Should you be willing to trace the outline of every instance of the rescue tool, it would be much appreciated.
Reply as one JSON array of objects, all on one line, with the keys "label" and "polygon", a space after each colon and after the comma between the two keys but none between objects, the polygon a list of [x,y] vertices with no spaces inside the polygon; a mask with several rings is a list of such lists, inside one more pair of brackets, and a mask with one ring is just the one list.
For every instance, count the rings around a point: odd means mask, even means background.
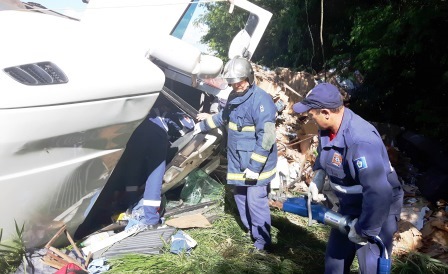
[{"label": "rescue tool", "polygon": [[[337,229],[344,234],[348,234],[350,230],[349,226],[352,220],[350,217],[342,215],[320,204],[314,203],[307,197],[292,197],[283,202],[282,210],[291,213],[304,217],[308,217],[310,220],[309,225],[311,225],[313,220]],[[368,241],[377,245],[380,251],[378,262],[377,274],[389,274],[391,269],[391,264],[386,247],[379,236],[375,237],[368,237]]]}]

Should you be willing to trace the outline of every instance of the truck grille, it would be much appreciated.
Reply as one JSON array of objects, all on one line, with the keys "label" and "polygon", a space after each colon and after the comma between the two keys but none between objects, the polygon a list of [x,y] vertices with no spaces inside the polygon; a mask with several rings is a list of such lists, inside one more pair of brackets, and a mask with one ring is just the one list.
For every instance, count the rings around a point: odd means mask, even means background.
[{"label": "truck grille", "polygon": [[58,66],[50,62],[38,62],[40,63],[35,63],[5,68],[4,71],[14,79],[19,82],[26,85],[43,85],[60,84],[67,83],[68,79],[67,77]]}]

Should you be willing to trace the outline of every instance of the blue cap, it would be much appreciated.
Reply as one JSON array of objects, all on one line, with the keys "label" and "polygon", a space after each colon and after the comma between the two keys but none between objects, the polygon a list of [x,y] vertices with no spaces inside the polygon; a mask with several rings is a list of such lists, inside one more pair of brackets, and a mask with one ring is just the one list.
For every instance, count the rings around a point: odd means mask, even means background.
[{"label": "blue cap", "polygon": [[303,113],[308,111],[311,109],[334,109],[339,107],[343,104],[342,97],[337,87],[331,84],[327,83],[319,84],[312,89],[302,101],[297,103],[293,105],[293,110],[297,113]]}]

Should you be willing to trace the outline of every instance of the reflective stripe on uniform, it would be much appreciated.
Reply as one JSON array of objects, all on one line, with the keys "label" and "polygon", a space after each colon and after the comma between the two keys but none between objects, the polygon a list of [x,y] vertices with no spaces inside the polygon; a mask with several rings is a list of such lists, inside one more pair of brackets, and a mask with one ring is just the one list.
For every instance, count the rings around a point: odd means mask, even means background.
[{"label": "reflective stripe on uniform", "polygon": [[[227,176],[227,180],[235,180],[244,181],[248,180],[243,176],[246,174],[242,173],[228,173]],[[268,178],[272,176],[276,173],[276,169],[274,168],[273,170],[261,173],[260,174],[257,180],[263,180]]]},{"label": "reflective stripe on uniform", "polygon": [[138,186],[126,186],[126,192],[133,192],[138,191]]},{"label": "reflective stripe on uniform", "polygon": [[344,186],[330,182],[330,185],[332,189],[338,192],[348,194],[361,194],[363,189],[364,188],[360,185],[350,186]]},{"label": "reflective stripe on uniform", "polygon": [[206,122],[211,129],[213,129],[217,127],[213,120],[213,118],[212,118],[213,116],[211,116],[207,118],[206,121]]},{"label": "reflective stripe on uniform", "polygon": [[256,153],[252,153],[251,158],[252,159],[256,161],[261,163],[265,163],[267,161],[267,157],[260,155]]},{"label": "reflective stripe on uniform", "polygon": [[143,200],[143,206],[151,206],[156,207],[160,206],[161,202],[160,200]]},{"label": "reflective stripe on uniform", "polygon": [[241,130],[238,130],[238,126],[234,123],[233,122],[229,122],[228,127],[229,125],[229,129],[236,131],[254,132],[255,132],[255,126],[246,126],[241,128]]}]

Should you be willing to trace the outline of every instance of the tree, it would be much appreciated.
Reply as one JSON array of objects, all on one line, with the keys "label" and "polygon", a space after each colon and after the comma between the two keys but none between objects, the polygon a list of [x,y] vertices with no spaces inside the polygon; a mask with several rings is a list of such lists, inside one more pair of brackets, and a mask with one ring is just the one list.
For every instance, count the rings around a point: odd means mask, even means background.
[{"label": "tree", "polygon": [[[394,123],[447,143],[448,115],[445,114],[448,84],[448,59],[444,37],[448,26],[448,2],[436,0],[411,0],[389,1],[380,0],[360,1],[337,0],[323,1],[323,50],[320,41],[319,33],[321,14],[321,0],[253,0],[254,3],[272,12],[273,16],[252,60],[269,67],[285,67],[313,72],[327,68],[336,67],[350,59],[351,68],[360,70],[366,79],[365,88],[354,97],[358,98],[351,106],[368,120]],[[219,9],[210,9],[211,13],[200,19],[210,27],[212,35],[203,36],[203,42],[207,42],[226,60],[228,46],[236,33],[243,28],[247,17],[242,13],[228,14],[228,3],[205,3],[208,8],[216,5]]]}]

